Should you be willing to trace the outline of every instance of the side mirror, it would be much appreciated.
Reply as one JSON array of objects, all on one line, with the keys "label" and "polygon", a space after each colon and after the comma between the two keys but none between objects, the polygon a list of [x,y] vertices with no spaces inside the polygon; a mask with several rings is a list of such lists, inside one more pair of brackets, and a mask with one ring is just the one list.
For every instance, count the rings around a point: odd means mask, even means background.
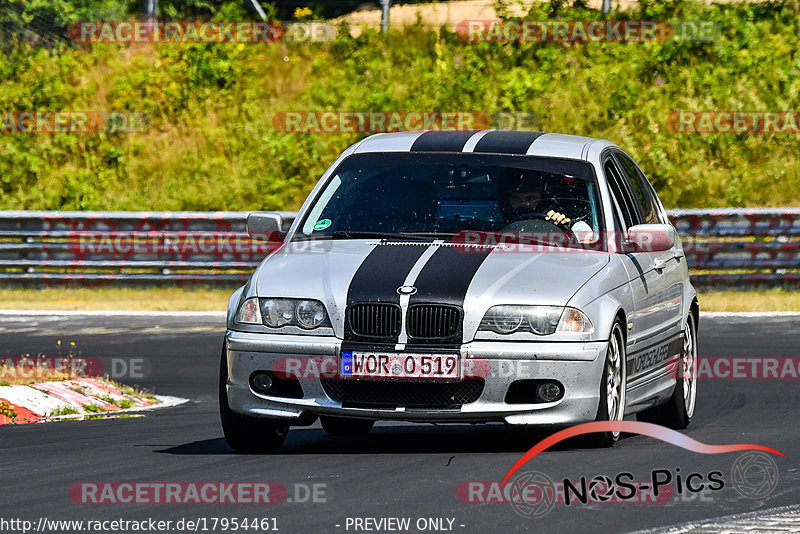
[{"label": "side mirror", "polygon": [[640,224],[629,228],[623,244],[623,252],[627,253],[648,252],[663,252],[672,249],[678,241],[677,230],[670,224]]},{"label": "side mirror", "polygon": [[252,212],[247,217],[246,226],[248,235],[252,238],[265,238],[270,239],[276,233],[280,234],[282,221],[280,214],[269,212]]}]

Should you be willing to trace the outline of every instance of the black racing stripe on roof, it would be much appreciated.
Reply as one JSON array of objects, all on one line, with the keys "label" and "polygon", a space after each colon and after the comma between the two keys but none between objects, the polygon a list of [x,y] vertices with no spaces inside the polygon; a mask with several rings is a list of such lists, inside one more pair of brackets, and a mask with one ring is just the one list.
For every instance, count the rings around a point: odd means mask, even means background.
[{"label": "black racing stripe on roof", "polygon": [[476,145],[473,152],[494,153],[525,154],[531,145],[536,139],[545,134],[541,132],[517,131],[508,131],[498,130],[496,131],[490,131],[481,138]]},{"label": "black racing stripe on roof", "polygon": [[455,132],[449,131],[431,131],[421,134],[414,142],[411,147],[410,151],[435,152],[461,152],[469,138],[473,136],[477,131],[459,131]]}]

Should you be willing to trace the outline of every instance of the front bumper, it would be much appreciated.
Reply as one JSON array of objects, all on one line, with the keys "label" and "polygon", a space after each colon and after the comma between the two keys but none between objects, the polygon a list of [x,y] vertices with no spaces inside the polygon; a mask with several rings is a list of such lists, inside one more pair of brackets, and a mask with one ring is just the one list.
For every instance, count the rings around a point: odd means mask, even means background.
[{"label": "front bumper", "polygon": [[[227,392],[229,405],[234,412],[246,415],[286,419],[288,423],[303,424],[321,415],[341,416],[382,420],[399,420],[425,422],[483,422],[500,421],[512,425],[566,425],[595,420],[599,402],[599,388],[608,342],[546,343],[527,343],[500,341],[475,341],[461,345],[460,353],[463,360],[483,360],[482,368],[488,370],[484,377],[485,385],[477,400],[452,408],[426,408],[407,406],[385,407],[360,405],[356,407],[330,398],[322,384],[326,371],[301,373],[299,381],[302,389],[302,398],[289,398],[258,394],[250,388],[249,377],[256,371],[269,371],[279,368],[284,369],[286,361],[338,361],[342,341],[336,337],[250,333],[229,330],[226,335],[228,373]],[[554,379],[564,385],[564,396],[558,401],[549,403],[511,404],[504,402],[511,382],[524,379]],[[321,366],[309,365],[312,370]]]}]

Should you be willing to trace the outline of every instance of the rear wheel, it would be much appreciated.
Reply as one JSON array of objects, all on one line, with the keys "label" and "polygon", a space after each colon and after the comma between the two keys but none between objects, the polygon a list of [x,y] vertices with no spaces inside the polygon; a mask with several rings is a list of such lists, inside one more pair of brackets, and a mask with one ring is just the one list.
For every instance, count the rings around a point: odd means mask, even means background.
[{"label": "rear wheel", "polygon": [[363,435],[370,432],[374,425],[374,420],[345,418],[326,416],[321,416],[321,423],[324,430],[328,433],[334,435],[342,435],[346,436],[359,435]]},{"label": "rear wheel", "polygon": [[683,429],[688,427],[694,414],[697,391],[697,373],[699,364],[697,342],[697,331],[694,315],[690,312],[688,316],[684,331],[683,349],[678,364],[676,372],[676,386],[669,400],[664,404],[649,408],[637,414],[637,420],[661,425],[674,429]]},{"label": "rear wheel", "polygon": [[[600,400],[595,421],[621,421],[624,417],[626,390],[626,348],[621,323],[617,320],[612,328],[604,367],[600,385]],[[620,432],[597,432],[586,436],[588,444],[595,447],[612,447],[620,438]]]},{"label": "rear wheel", "polygon": [[229,407],[226,386],[228,377],[226,351],[223,345],[220,367],[219,384],[219,395],[220,417],[226,442],[232,449],[245,453],[265,453],[277,451],[285,441],[289,428],[288,424],[274,419],[250,417],[235,413]]}]

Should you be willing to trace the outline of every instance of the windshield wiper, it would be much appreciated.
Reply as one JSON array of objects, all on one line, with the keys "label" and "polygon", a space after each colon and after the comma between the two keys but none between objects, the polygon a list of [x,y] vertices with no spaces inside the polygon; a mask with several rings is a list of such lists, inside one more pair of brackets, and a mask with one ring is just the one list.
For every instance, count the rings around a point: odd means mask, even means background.
[{"label": "windshield wiper", "polygon": [[431,238],[442,237],[452,237],[457,235],[461,232],[434,231],[428,231],[426,232],[414,232],[414,235],[418,236],[433,237]]},{"label": "windshield wiper", "polygon": [[430,238],[423,236],[410,233],[375,232],[367,231],[336,231],[330,234],[331,239],[371,239],[369,238],[386,239],[410,240],[417,241],[430,241]]}]

